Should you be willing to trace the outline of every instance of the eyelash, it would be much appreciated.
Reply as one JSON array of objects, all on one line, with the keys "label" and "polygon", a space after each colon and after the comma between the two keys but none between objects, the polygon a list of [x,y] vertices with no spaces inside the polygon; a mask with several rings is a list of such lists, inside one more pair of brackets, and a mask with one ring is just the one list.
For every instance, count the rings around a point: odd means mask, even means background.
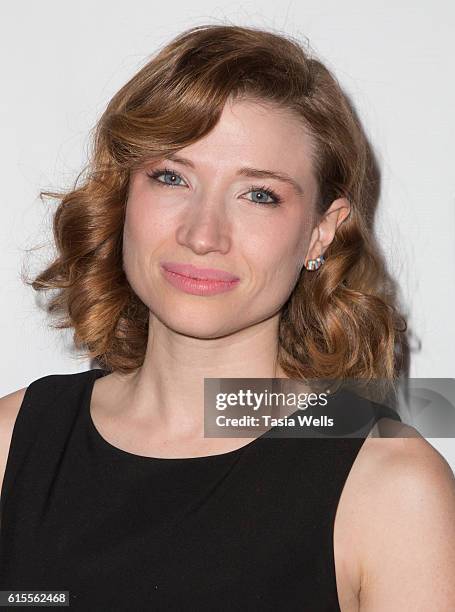
[{"label": "eyelash", "polygon": [[[275,192],[271,189],[264,186],[253,185],[250,187],[250,191],[257,191],[265,193],[269,197],[274,199],[274,202],[269,202],[263,203],[251,201],[254,204],[261,207],[275,207],[279,206],[282,201],[281,197]],[[153,173],[146,175],[150,178],[154,180],[159,184],[166,187],[178,187],[182,185],[173,185],[165,183],[162,181],[158,180],[158,177],[163,174],[170,174],[175,176],[183,180],[181,176],[176,172],[167,168],[156,169]]]}]

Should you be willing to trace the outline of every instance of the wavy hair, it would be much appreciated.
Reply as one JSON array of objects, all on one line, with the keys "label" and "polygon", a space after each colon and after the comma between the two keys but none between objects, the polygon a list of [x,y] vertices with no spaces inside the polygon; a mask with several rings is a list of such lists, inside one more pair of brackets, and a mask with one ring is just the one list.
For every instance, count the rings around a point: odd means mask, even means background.
[{"label": "wavy hair", "polygon": [[74,345],[109,371],[129,372],[142,365],[146,351],[149,310],[130,287],[122,266],[122,233],[130,172],[145,162],[189,145],[207,134],[216,124],[228,99],[250,99],[290,110],[301,120],[313,140],[312,163],[318,186],[316,216],[322,216],[335,198],[347,197],[351,204],[350,216],[340,225],[325,255],[327,261],[316,271],[303,270],[280,315],[278,360],[290,378],[352,378],[396,380],[403,366],[404,333],[408,326],[398,307],[394,282],[388,274],[373,231],[373,213],[378,191],[378,174],[366,136],[349,100],[331,71],[294,37],[251,27],[210,24],[190,28],[162,47],[113,97],[93,129],[88,163],[69,191],[39,193],[60,200],[53,218],[53,233],[57,253],[53,261],[28,283],[36,290],[56,290],[46,303],[47,312],[56,317],[55,328],[74,328]]}]

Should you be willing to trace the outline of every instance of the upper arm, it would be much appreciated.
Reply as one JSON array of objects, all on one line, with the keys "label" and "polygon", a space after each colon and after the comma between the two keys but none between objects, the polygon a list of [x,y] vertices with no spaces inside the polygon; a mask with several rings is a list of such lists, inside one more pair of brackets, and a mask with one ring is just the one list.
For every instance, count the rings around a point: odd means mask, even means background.
[{"label": "upper arm", "polygon": [[362,542],[361,549],[360,612],[412,610],[416,612],[432,610],[442,612],[455,610],[455,478],[449,464],[423,437],[386,440],[377,440],[373,443],[381,444],[383,452],[373,471],[368,490],[367,502],[361,512],[361,525]]},{"label": "upper arm", "polygon": [[25,387],[0,398],[0,491],[3,482],[6,466],[14,425],[27,388]]}]

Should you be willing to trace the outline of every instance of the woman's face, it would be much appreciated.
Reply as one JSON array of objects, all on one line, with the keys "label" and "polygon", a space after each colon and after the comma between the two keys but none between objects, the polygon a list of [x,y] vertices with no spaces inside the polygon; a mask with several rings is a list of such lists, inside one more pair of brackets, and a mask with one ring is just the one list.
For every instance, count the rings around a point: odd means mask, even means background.
[{"label": "woman's face", "polygon": [[[226,104],[219,122],[209,134],[175,154],[180,158],[154,160],[131,175],[123,237],[124,270],[133,289],[154,315],[170,328],[183,334],[203,338],[223,336],[260,322],[278,313],[294,288],[305,261],[312,231],[314,208],[317,186],[312,172],[310,155],[311,141],[298,120],[286,112],[249,101],[239,101]],[[222,270],[240,278],[229,290],[209,295],[196,295],[173,285],[162,271],[162,262]],[[252,169],[288,175],[295,184],[252,172]]]}]

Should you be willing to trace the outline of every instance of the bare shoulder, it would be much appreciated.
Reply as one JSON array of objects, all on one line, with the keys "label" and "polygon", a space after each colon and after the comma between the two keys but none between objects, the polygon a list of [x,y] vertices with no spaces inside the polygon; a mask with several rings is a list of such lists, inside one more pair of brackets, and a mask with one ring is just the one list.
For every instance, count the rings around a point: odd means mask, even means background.
[{"label": "bare shoulder", "polygon": [[385,419],[381,426],[393,428],[388,433],[397,437],[368,437],[360,450],[347,483],[342,510],[342,525],[351,538],[351,583],[358,596],[359,610],[404,609],[422,610],[437,609],[442,611],[455,609],[455,485],[455,478],[450,466],[442,455],[412,427]]},{"label": "bare shoulder", "polygon": [[2,486],[12,435],[15,422],[27,388],[25,387],[0,398],[0,491]]}]

